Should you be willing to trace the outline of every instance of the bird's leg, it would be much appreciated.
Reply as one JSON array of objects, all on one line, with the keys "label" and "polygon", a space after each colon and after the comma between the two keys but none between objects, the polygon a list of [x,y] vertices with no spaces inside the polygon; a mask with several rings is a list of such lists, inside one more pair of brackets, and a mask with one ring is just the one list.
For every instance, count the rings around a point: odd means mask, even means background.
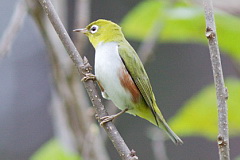
[{"label": "bird's leg", "polygon": [[100,125],[102,125],[107,122],[111,121],[121,115],[127,111],[128,111],[128,108],[125,109],[120,112],[116,114],[102,117],[99,119],[101,120]]}]

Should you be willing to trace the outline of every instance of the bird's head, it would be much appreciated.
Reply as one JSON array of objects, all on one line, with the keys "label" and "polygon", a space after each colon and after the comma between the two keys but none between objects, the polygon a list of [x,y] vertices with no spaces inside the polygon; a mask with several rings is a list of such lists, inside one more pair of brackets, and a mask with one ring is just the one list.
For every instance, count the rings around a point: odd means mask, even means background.
[{"label": "bird's head", "polygon": [[83,33],[87,36],[94,47],[96,48],[97,45],[102,42],[102,43],[109,42],[118,42],[124,39],[124,37],[121,30],[121,27],[117,25],[117,24],[107,20],[101,19],[98,20],[93,22],[89,24],[89,25],[82,29],[76,29],[72,31],[77,32],[79,32]]}]

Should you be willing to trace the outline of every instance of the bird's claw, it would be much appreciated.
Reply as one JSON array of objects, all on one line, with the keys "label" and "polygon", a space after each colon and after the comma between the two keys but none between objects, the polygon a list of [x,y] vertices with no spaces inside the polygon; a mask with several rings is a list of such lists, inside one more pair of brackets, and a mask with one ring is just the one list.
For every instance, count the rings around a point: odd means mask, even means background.
[{"label": "bird's claw", "polygon": [[89,63],[86,57],[83,58],[83,63],[80,67],[82,71],[82,73],[84,76],[81,80],[81,81],[85,81],[85,82],[89,80],[91,80],[95,81],[96,79],[95,75],[91,73],[92,67]]},{"label": "bird's claw", "polygon": [[114,119],[127,111],[128,111],[128,108],[125,109],[118,113],[113,115],[104,116],[98,119],[101,121],[100,124],[101,126],[106,123],[113,120]]},{"label": "bird's claw", "polygon": [[113,119],[117,117],[114,115],[110,115],[108,116],[104,116],[100,118],[99,118],[101,122],[100,123],[101,126],[106,123],[113,120]]},{"label": "bird's claw", "polygon": [[86,82],[86,81],[91,80],[95,81],[96,80],[96,76],[94,74],[90,73],[85,73],[83,78],[80,80]]}]

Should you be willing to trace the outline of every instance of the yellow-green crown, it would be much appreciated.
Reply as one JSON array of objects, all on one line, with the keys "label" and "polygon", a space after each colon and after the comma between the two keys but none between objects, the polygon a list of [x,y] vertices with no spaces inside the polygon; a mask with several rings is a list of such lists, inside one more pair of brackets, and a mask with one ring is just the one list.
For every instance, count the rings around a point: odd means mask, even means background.
[{"label": "yellow-green crown", "polygon": [[86,27],[87,31],[85,34],[88,36],[90,41],[95,48],[100,42],[106,43],[104,42],[118,42],[124,39],[121,29],[122,28],[115,23],[111,21],[102,19],[100,19],[91,23]]}]

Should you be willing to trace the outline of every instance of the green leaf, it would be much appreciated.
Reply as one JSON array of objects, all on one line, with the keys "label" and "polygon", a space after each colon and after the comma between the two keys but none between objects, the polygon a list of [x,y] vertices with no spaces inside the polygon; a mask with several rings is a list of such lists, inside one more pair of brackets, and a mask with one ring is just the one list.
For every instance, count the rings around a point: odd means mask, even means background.
[{"label": "green leaf", "polygon": [[[215,89],[214,85],[210,85],[202,90],[196,95],[187,101],[175,116],[169,120],[169,123],[175,132],[181,136],[201,136],[205,137],[209,139],[216,140],[218,133],[218,125],[216,97]],[[240,115],[239,117],[240,109],[239,105],[240,101],[239,95],[240,91],[240,81],[236,79],[226,79],[226,85],[228,89],[229,95],[229,100],[227,101],[228,105],[229,123],[229,131],[231,137],[238,136],[240,135]]]},{"label": "green leaf", "polygon": [[[159,1],[149,0],[147,1],[143,1],[127,14],[124,18],[121,24],[125,35],[129,38],[135,40],[143,40],[147,35],[153,27],[156,22],[160,21],[162,25],[161,30],[159,37],[159,42],[167,42],[190,43],[200,43],[207,44],[207,40],[205,36],[205,23],[204,12],[202,8],[185,3],[181,3],[171,4],[166,1]],[[232,58],[236,58],[240,61],[240,31],[238,26],[240,26],[240,19],[228,14],[216,10],[215,15],[219,45],[221,49],[229,54]]]},{"label": "green leaf", "polygon": [[58,141],[54,139],[50,140],[34,153],[30,159],[31,160],[80,160],[81,158],[77,155],[73,153],[69,153],[66,151],[64,149]]},{"label": "green leaf", "polygon": [[240,155],[235,159],[236,160],[240,160]]},{"label": "green leaf", "polygon": [[236,26],[240,26],[240,19],[231,15],[222,13],[218,13],[215,17],[216,17],[216,22],[218,38],[220,48],[225,51],[233,58],[240,60],[240,44],[239,46],[240,38],[240,29]]},{"label": "green leaf", "polygon": [[161,9],[163,9],[164,5],[163,6],[163,1],[155,1],[149,0],[151,1],[143,1],[138,5],[129,13],[127,15],[123,20],[121,24],[123,30],[127,37],[137,40],[141,40],[146,36],[148,32],[151,28],[153,24],[158,18],[161,14]]}]

